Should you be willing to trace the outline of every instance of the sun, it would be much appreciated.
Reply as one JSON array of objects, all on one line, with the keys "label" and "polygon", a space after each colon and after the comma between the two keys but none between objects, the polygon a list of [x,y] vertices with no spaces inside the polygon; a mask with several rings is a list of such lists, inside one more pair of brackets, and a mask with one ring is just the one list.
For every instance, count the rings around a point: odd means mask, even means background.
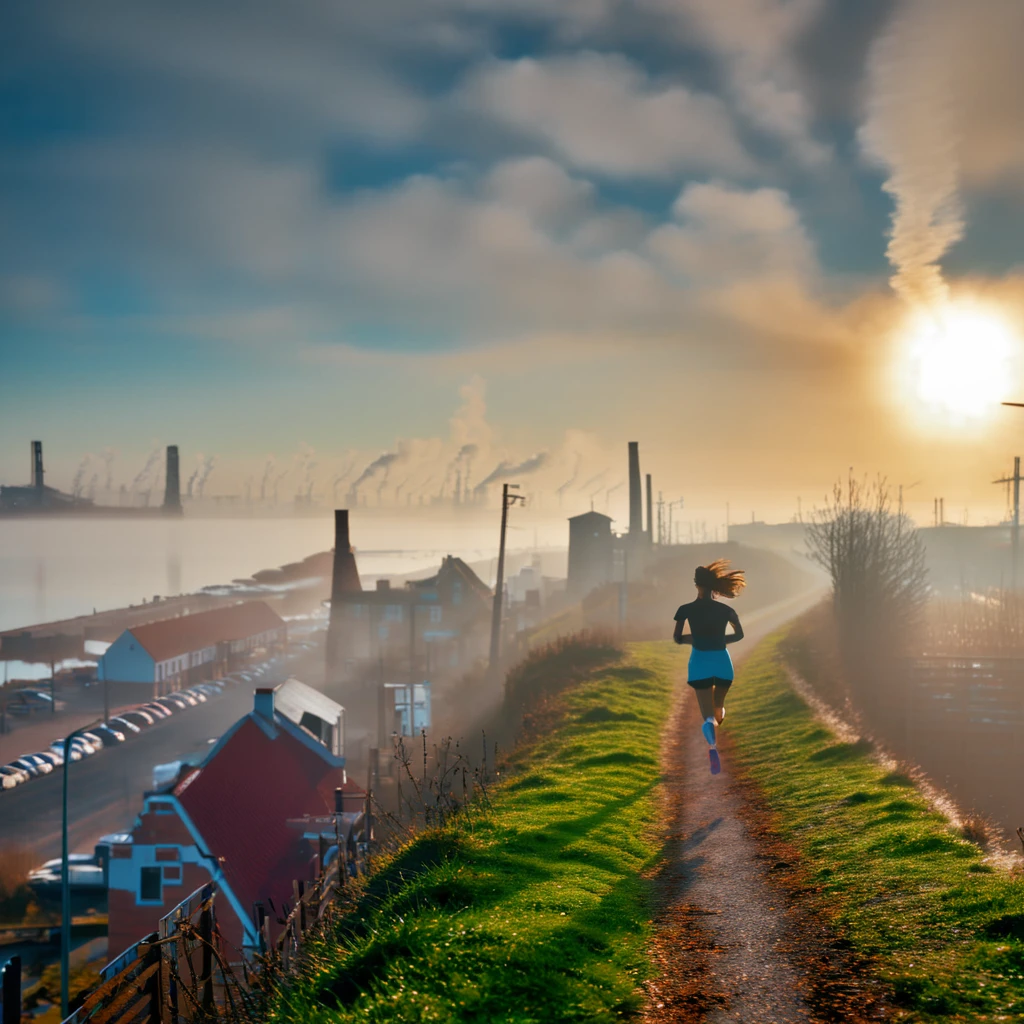
[{"label": "sun", "polygon": [[905,398],[907,386],[927,412],[948,421],[978,420],[990,416],[1009,395],[1012,367],[1019,345],[1010,323],[993,308],[957,301],[935,311],[919,312],[911,321],[904,335],[902,386]]}]

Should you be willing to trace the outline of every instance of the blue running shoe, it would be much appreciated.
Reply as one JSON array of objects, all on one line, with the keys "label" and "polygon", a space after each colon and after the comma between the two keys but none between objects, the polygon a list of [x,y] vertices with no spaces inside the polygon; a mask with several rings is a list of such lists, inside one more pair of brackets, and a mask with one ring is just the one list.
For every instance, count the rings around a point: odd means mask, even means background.
[{"label": "blue running shoe", "polygon": [[721,761],[717,749],[713,747],[709,750],[710,766],[711,775],[718,775],[721,771]]},{"label": "blue running shoe", "polygon": [[707,742],[710,746],[714,747],[716,743],[716,736],[714,720],[712,719],[707,719],[702,726],[702,733]]}]

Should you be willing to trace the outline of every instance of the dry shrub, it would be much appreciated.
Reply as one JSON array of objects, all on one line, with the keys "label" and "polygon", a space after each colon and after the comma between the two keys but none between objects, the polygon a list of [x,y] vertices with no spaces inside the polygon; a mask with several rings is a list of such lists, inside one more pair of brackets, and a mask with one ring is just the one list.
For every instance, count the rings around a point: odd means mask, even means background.
[{"label": "dry shrub", "polygon": [[618,660],[624,654],[611,634],[601,631],[584,630],[558,639],[533,650],[508,672],[505,682],[505,706],[520,713],[528,708],[559,692],[594,669]]},{"label": "dry shrub", "polygon": [[983,849],[988,849],[998,832],[989,821],[975,811],[962,818],[960,832],[962,837]]}]

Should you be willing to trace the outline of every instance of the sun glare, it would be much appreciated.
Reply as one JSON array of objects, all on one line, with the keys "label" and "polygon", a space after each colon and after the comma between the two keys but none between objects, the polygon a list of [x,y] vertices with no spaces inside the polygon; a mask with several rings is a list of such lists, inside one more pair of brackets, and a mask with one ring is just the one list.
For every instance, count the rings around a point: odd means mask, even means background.
[{"label": "sun glare", "polygon": [[1007,397],[1011,382],[1011,366],[1018,347],[1018,341],[1009,323],[994,309],[957,302],[940,311],[917,314],[905,336],[905,374],[904,387],[909,386],[920,403],[931,414],[947,421],[977,420],[991,415]]}]

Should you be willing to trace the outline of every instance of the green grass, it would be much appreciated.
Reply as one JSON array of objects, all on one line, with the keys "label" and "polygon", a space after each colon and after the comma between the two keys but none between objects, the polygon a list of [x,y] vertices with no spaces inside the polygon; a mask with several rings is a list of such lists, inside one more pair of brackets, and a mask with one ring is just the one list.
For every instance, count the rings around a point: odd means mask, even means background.
[{"label": "green grass", "polygon": [[548,734],[515,755],[516,772],[491,794],[492,809],[415,839],[374,877],[359,906],[329,938],[314,943],[304,973],[274,1000],[269,1019],[307,1023],[316,1021],[603,1022],[631,1017],[642,1003],[640,984],[649,971],[646,949],[650,928],[649,882],[643,877],[658,859],[657,796],[660,735],[672,701],[667,649],[642,647],[620,664],[598,668],[559,698],[560,713]]},{"label": "green grass", "polygon": [[879,977],[890,983],[906,1019],[984,1021],[1024,1017],[1024,883],[984,863],[981,849],[961,837],[942,816],[930,809],[910,778],[879,765],[865,744],[843,744],[817,722],[788,684],[778,651],[779,637],[764,642],[746,664],[730,696],[726,728],[732,739],[734,760],[756,783],[774,814],[776,829],[799,853],[804,869],[841,936],[873,961]]}]

